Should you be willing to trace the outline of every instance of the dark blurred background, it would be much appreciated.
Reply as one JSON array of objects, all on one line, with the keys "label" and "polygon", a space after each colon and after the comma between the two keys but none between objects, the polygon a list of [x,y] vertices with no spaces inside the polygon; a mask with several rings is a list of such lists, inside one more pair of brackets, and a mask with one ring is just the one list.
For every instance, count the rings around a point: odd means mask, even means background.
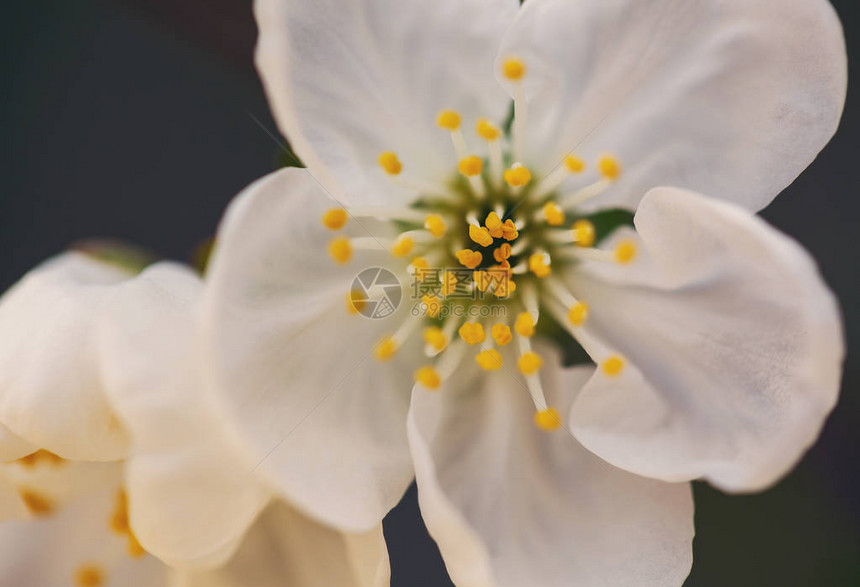
[{"label": "dark blurred background", "polygon": [[[3,50],[0,130],[5,136],[0,166],[0,289],[5,289],[30,268],[78,239],[96,236],[121,238],[146,246],[162,256],[185,260],[199,242],[210,236],[227,202],[246,184],[272,170],[277,146],[269,133],[277,134],[251,60],[256,33],[249,0],[37,0],[2,3]],[[695,561],[688,587],[860,586],[860,357],[856,354],[860,333],[860,191],[855,173],[860,173],[860,125],[857,64],[853,61],[851,92],[840,132],[815,163],[763,215],[776,226],[801,241],[818,260],[826,279],[840,297],[847,324],[849,354],[841,399],[820,440],[796,470],[775,488],[755,496],[729,496],[697,483]],[[396,587],[433,587],[451,585],[437,551],[422,524],[413,488],[385,521]],[[857,0],[833,0],[845,26],[850,56],[859,57],[860,7]]]}]

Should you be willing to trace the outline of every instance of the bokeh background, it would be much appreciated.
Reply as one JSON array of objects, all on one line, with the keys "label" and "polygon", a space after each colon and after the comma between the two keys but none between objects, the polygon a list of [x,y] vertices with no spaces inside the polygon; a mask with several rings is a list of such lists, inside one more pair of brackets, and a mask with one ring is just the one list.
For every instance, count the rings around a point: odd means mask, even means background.
[{"label": "bokeh background", "polygon": [[[227,202],[249,182],[272,170],[277,146],[272,135],[277,134],[251,60],[256,32],[248,0],[33,0],[26,2],[4,2],[0,10],[2,57],[0,131],[4,136],[0,172],[0,287],[4,290],[31,267],[79,239],[96,236],[122,238],[142,245],[167,258],[186,260],[198,243],[210,236]],[[820,440],[794,472],[773,489],[757,495],[729,496],[697,483],[695,561],[687,587],[860,586],[860,355],[860,166],[860,113],[857,59],[851,61],[852,86],[840,132],[815,163],[763,213],[769,221],[804,244],[819,261],[824,276],[840,298],[846,320],[849,351],[841,399]],[[414,487],[385,521],[395,587],[443,587],[451,584],[438,553],[421,522]],[[846,28],[849,56],[859,58],[860,4],[857,0],[833,0]]]}]

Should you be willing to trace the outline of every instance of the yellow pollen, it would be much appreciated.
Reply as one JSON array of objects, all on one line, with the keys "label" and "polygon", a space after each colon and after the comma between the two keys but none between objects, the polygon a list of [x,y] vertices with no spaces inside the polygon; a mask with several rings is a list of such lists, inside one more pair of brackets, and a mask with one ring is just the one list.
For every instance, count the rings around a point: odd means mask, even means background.
[{"label": "yellow pollen", "polygon": [[378,163],[384,170],[384,171],[390,175],[397,175],[401,173],[402,169],[402,165],[395,153],[390,151],[387,151],[380,154],[378,158]]},{"label": "yellow pollen", "polygon": [[506,170],[505,169],[503,176],[505,181],[512,187],[519,187],[528,184],[531,179],[531,173],[527,168],[521,165],[516,165]]},{"label": "yellow pollen", "polygon": [[551,268],[548,260],[548,256],[544,253],[534,253],[529,258],[529,268],[537,277],[542,278],[548,277],[551,273]]},{"label": "yellow pollen", "polygon": [[549,432],[557,430],[561,424],[561,419],[557,410],[551,407],[544,410],[539,411],[535,413],[534,418],[535,424],[542,430]]},{"label": "yellow pollen", "polygon": [[342,208],[334,208],[327,211],[322,218],[322,222],[325,227],[331,230],[338,230],[344,227],[347,221],[348,216],[346,210]]},{"label": "yellow pollen", "polygon": [[625,364],[624,359],[618,355],[612,355],[603,362],[601,366],[602,371],[608,376],[613,377],[619,375],[623,369]]},{"label": "yellow pollen", "polygon": [[502,234],[502,228],[503,224],[501,219],[496,212],[490,212],[485,220],[485,226],[490,233],[494,238],[501,238]]},{"label": "yellow pollen", "polygon": [[519,234],[515,224],[512,219],[508,219],[502,226],[502,236],[505,240],[512,241],[518,239]]},{"label": "yellow pollen", "polygon": [[456,256],[459,262],[464,266],[470,269],[473,269],[480,265],[483,259],[482,255],[480,252],[467,249],[464,249],[457,251]]},{"label": "yellow pollen", "polygon": [[559,226],[564,224],[565,217],[563,209],[559,205],[554,202],[547,202],[542,210],[547,223],[552,226]]},{"label": "yellow pollen", "polygon": [[500,130],[486,119],[486,118],[482,118],[477,121],[476,128],[477,134],[488,141],[494,141],[498,139],[500,135]]},{"label": "yellow pollen", "polygon": [[104,583],[105,574],[100,566],[93,564],[87,564],[81,566],[75,571],[74,580],[75,587],[101,587]]},{"label": "yellow pollen", "polygon": [[445,233],[447,229],[447,226],[442,217],[435,214],[431,214],[426,217],[424,225],[427,230],[436,238],[442,237]]},{"label": "yellow pollen", "polygon": [[18,492],[20,497],[28,511],[33,517],[41,517],[48,516],[54,513],[55,509],[53,501],[47,497],[31,489],[25,488],[19,488]]},{"label": "yellow pollen", "polygon": [[346,264],[351,260],[352,254],[352,247],[348,238],[344,237],[337,237],[330,242],[328,248],[329,255],[339,264]]},{"label": "yellow pollen", "polygon": [[437,118],[437,124],[441,127],[453,131],[459,129],[461,122],[461,117],[459,113],[453,110],[445,110],[440,112]]},{"label": "yellow pollen", "polygon": [[392,358],[398,349],[397,343],[390,337],[386,337],[381,340],[374,349],[374,355],[377,360],[382,361],[386,361]]},{"label": "yellow pollen", "polygon": [[366,301],[363,299],[364,295],[360,290],[351,290],[347,297],[347,311],[351,314],[355,315],[360,313],[365,306]]},{"label": "yellow pollen", "polygon": [[615,181],[620,177],[622,170],[620,162],[614,157],[610,155],[603,155],[598,161],[598,170],[603,177],[611,181]]},{"label": "yellow pollen", "polygon": [[534,335],[535,331],[535,323],[532,315],[528,312],[523,312],[518,315],[514,326],[515,331],[521,336],[530,337]]},{"label": "yellow pollen", "polygon": [[531,375],[537,372],[542,366],[543,362],[541,357],[536,353],[532,351],[529,351],[520,356],[518,362],[518,367],[521,372],[526,375]]},{"label": "yellow pollen", "polygon": [[618,264],[630,264],[635,258],[637,251],[635,243],[630,240],[622,240],[617,245],[615,249],[615,259]]},{"label": "yellow pollen", "polygon": [[504,346],[512,340],[512,332],[509,326],[503,323],[496,323],[491,329],[491,335],[494,341],[500,346]]},{"label": "yellow pollen", "polygon": [[427,327],[423,332],[424,341],[437,351],[441,351],[445,349],[448,343],[447,338],[442,330],[437,327]]},{"label": "yellow pollen", "polygon": [[509,259],[512,253],[511,245],[507,243],[503,243],[493,251],[493,255],[495,260],[500,263]]},{"label": "yellow pollen", "polygon": [[493,292],[498,298],[504,298],[508,297],[516,291],[517,286],[514,280],[510,276],[506,276],[498,282]]},{"label": "yellow pollen", "polygon": [[475,155],[471,155],[460,160],[458,168],[461,173],[468,177],[480,176],[483,168],[483,160],[479,157]]},{"label": "yellow pollen", "polygon": [[586,219],[581,219],[574,222],[572,226],[573,237],[576,245],[583,247],[591,247],[594,243],[596,239],[596,230],[592,222]]},{"label": "yellow pollen", "polygon": [[442,304],[440,298],[434,295],[426,294],[422,298],[422,302],[426,307],[426,313],[428,317],[434,318],[438,317],[441,311]]},{"label": "yellow pollen", "polygon": [[502,65],[502,72],[505,78],[512,81],[518,81],[522,79],[526,72],[526,67],[523,61],[517,58],[507,58]]},{"label": "yellow pollen", "polygon": [[407,256],[411,252],[414,247],[415,242],[411,237],[405,236],[401,236],[396,240],[391,249],[392,255],[399,258]]},{"label": "yellow pollen", "polygon": [[430,270],[429,263],[426,258],[417,256],[412,259],[411,265],[412,263],[415,278],[420,282],[422,282],[431,277],[432,272]]},{"label": "yellow pollen", "polygon": [[447,271],[444,275],[441,290],[442,295],[446,296],[450,296],[456,291],[456,287],[458,282],[457,276],[452,271]]},{"label": "yellow pollen", "polygon": [[573,326],[581,326],[586,320],[588,316],[589,308],[585,302],[578,302],[569,308],[568,319]]},{"label": "yellow pollen", "polygon": [[117,534],[125,534],[130,531],[130,527],[128,515],[127,502],[127,497],[124,490],[119,490],[115,497],[114,508],[109,518],[109,528]]},{"label": "yellow pollen", "polygon": [[492,280],[486,271],[481,270],[473,271],[472,277],[476,287],[481,291],[484,292],[487,290]]},{"label": "yellow pollen", "polygon": [[471,345],[482,343],[487,338],[482,324],[473,322],[465,322],[458,330],[460,337],[467,343]]},{"label": "yellow pollen", "polygon": [[493,238],[485,227],[480,227],[473,225],[469,225],[469,238],[484,248],[493,244]]},{"label": "yellow pollen", "polygon": [[49,451],[42,449],[40,449],[35,452],[20,458],[14,461],[27,468],[38,465],[43,462],[47,464],[57,466],[61,465],[65,462],[63,458]]},{"label": "yellow pollen", "polygon": [[434,390],[439,388],[441,384],[441,378],[438,372],[431,366],[424,366],[417,370],[414,375],[416,383],[420,384],[424,387],[430,390]]},{"label": "yellow pollen", "polygon": [[488,371],[501,369],[502,365],[502,358],[499,352],[495,349],[488,349],[482,351],[476,355],[475,360],[481,368]]},{"label": "yellow pollen", "polygon": [[128,555],[134,558],[138,558],[146,554],[145,550],[140,543],[133,532],[129,529],[127,541],[126,551]]},{"label": "yellow pollen", "polygon": [[564,163],[567,169],[572,173],[582,173],[586,169],[586,165],[584,161],[579,157],[575,155],[569,155],[565,158]]}]

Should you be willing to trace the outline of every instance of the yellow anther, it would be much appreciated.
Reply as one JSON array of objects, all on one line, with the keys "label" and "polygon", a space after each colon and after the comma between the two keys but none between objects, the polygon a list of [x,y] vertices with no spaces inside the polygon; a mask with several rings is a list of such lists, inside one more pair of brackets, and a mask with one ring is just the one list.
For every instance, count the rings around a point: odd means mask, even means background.
[{"label": "yellow anther", "polygon": [[400,236],[394,243],[391,249],[392,255],[399,258],[407,256],[412,250],[415,244],[414,240],[408,236]]},{"label": "yellow anther", "polygon": [[437,118],[437,124],[441,127],[453,131],[459,129],[461,122],[461,117],[459,113],[453,110],[445,110],[440,112]]},{"label": "yellow anther", "polygon": [[521,372],[526,375],[531,375],[537,372],[542,367],[543,361],[541,357],[536,353],[532,351],[529,351],[520,356],[518,360],[518,367]]},{"label": "yellow anther", "polygon": [[466,322],[459,328],[458,332],[461,338],[467,343],[471,345],[482,343],[487,338],[482,324],[474,322]]},{"label": "yellow anther", "polygon": [[127,539],[127,543],[126,550],[128,555],[134,558],[139,558],[146,554],[146,550],[142,546],[134,534],[134,533],[129,530]]},{"label": "yellow anther", "polygon": [[436,351],[442,351],[448,346],[448,340],[441,328],[435,327],[429,327],[424,329],[423,334],[424,341]]},{"label": "yellow anther", "polygon": [[484,292],[487,290],[492,280],[487,272],[482,270],[478,270],[473,272],[472,277],[476,287],[481,291]]},{"label": "yellow anther", "polygon": [[446,271],[443,278],[441,290],[442,295],[449,296],[453,294],[456,290],[458,279],[454,272]]},{"label": "yellow anther", "polygon": [[469,269],[473,269],[480,265],[483,259],[482,255],[480,252],[467,249],[457,250],[456,257],[461,264]]},{"label": "yellow anther", "polygon": [[608,376],[613,377],[619,375],[622,371],[625,365],[624,359],[618,355],[612,355],[603,362],[601,366],[602,371]]},{"label": "yellow anther", "polygon": [[477,134],[488,141],[494,141],[498,139],[500,135],[499,129],[485,118],[482,118],[477,121],[476,128]]},{"label": "yellow anther", "polygon": [[417,383],[429,390],[434,390],[439,388],[441,384],[441,378],[438,372],[431,366],[424,366],[417,370],[414,375],[415,381]]},{"label": "yellow anther", "polygon": [[478,156],[472,155],[463,158],[459,162],[458,168],[461,173],[468,177],[480,176],[483,168],[483,160]]},{"label": "yellow anther", "polygon": [[547,223],[552,226],[559,226],[564,224],[565,217],[563,209],[559,205],[554,202],[548,202],[544,205],[543,214]]},{"label": "yellow anther", "polygon": [[596,237],[596,230],[593,223],[586,219],[581,219],[574,222],[572,226],[573,238],[576,245],[583,247],[590,247],[595,243]]},{"label": "yellow anther", "polygon": [[518,81],[522,79],[526,72],[526,67],[523,61],[517,58],[506,58],[502,65],[502,71],[505,78],[512,81]]},{"label": "yellow anther", "polygon": [[500,346],[504,346],[510,342],[513,336],[510,328],[507,324],[501,323],[496,323],[491,329],[491,335],[494,341]]},{"label": "yellow anther", "polygon": [[360,313],[364,308],[366,304],[366,300],[364,298],[364,294],[359,290],[351,290],[347,297],[347,311],[351,314],[355,315]]},{"label": "yellow anther", "polygon": [[514,327],[515,331],[521,336],[530,337],[534,335],[535,331],[535,322],[530,312],[523,312],[518,315]]},{"label": "yellow anther", "polygon": [[440,215],[430,214],[425,219],[424,227],[435,237],[439,238],[443,236],[447,230],[447,226],[443,219]]},{"label": "yellow anther", "polygon": [[48,516],[54,513],[55,509],[53,501],[49,498],[41,494],[34,490],[27,488],[19,488],[18,493],[25,506],[30,514],[35,517],[41,517]]},{"label": "yellow anther", "polygon": [[561,419],[557,410],[551,407],[544,410],[539,411],[535,413],[534,418],[535,424],[541,429],[548,432],[557,430],[561,425]]},{"label": "yellow anther", "polygon": [[63,458],[49,451],[42,449],[40,449],[35,452],[20,458],[15,461],[21,465],[28,468],[36,466],[43,463],[50,465],[57,466],[61,465],[65,462]]},{"label": "yellow anther", "polygon": [[484,248],[493,244],[493,238],[485,227],[480,227],[473,225],[469,225],[469,238]]},{"label": "yellow anther", "polygon": [[573,326],[580,326],[587,320],[589,308],[586,302],[578,302],[569,308],[568,315],[568,319]]},{"label": "yellow anther", "polygon": [[519,187],[528,184],[531,179],[531,174],[527,167],[520,165],[514,165],[514,166],[504,171],[503,178],[512,187]]},{"label": "yellow anther", "polygon": [[530,256],[528,264],[529,266],[529,270],[533,272],[537,277],[542,278],[548,277],[551,273],[551,268],[547,253],[543,253],[535,253]]},{"label": "yellow anther", "polygon": [[506,298],[513,294],[516,290],[517,286],[514,280],[509,276],[505,276],[504,278],[498,281],[493,292],[498,298]]},{"label": "yellow anther", "polygon": [[475,360],[482,369],[490,371],[500,369],[502,366],[502,358],[500,353],[495,349],[488,349],[482,351],[476,355]]},{"label": "yellow anther", "polygon": [[398,350],[398,344],[392,337],[384,337],[377,345],[374,349],[374,355],[377,360],[382,361],[386,361],[392,358]]},{"label": "yellow anther", "polygon": [[635,259],[637,252],[636,244],[630,240],[621,240],[616,246],[614,254],[616,262],[620,264],[629,264]]},{"label": "yellow anther", "polygon": [[109,528],[114,532],[121,535],[126,534],[130,531],[130,526],[128,514],[127,496],[124,490],[120,489],[117,493],[114,499],[114,508],[109,518]]},{"label": "yellow anther", "polygon": [[515,224],[512,219],[507,219],[502,226],[502,236],[505,240],[512,241],[519,237],[519,233]]},{"label": "yellow anther", "polygon": [[564,162],[565,166],[569,172],[578,174],[583,172],[586,168],[586,165],[583,159],[575,155],[569,155],[565,157]]},{"label": "yellow anther", "polygon": [[485,226],[493,238],[501,238],[503,233],[502,228],[503,224],[501,219],[496,212],[490,212],[485,220]]},{"label": "yellow anther", "polygon": [[100,566],[93,564],[88,564],[80,566],[76,569],[74,577],[74,583],[75,587],[100,587],[104,584],[105,574]]},{"label": "yellow anther", "polygon": [[428,317],[435,318],[439,316],[442,306],[442,302],[440,298],[431,294],[425,294],[422,298],[422,302],[426,308],[426,314]]},{"label": "yellow anther", "polygon": [[420,282],[422,282],[431,277],[432,273],[430,270],[429,262],[425,257],[417,256],[412,259],[411,265],[412,263],[414,277]]},{"label": "yellow anther", "polygon": [[509,259],[512,253],[511,245],[507,243],[503,243],[493,251],[493,255],[495,260],[500,263]]},{"label": "yellow anther", "polygon": [[328,251],[331,257],[339,264],[346,264],[351,260],[352,254],[352,247],[348,238],[342,237],[338,237],[329,242]]},{"label": "yellow anther", "polygon": [[348,217],[346,210],[342,208],[334,208],[327,211],[322,218],[322,222],[325,227],[332,230],[338,230],[344,227],[347,221]]},{"label": "yellow anther", "polygon": [[620,177],[622,170],[620,162],[614,157],[610,155],[603,155],[598,161],[598,170],[603,177],[611,181],[615,181]]},{"label": "yellow anther", "polygon": [[378,158],[378,162],[385,172],[391,175],[397,175],[401,173],[402,169],[402,165],[399,159],[395,153],[390,151],[387,151],[380,154]]}]

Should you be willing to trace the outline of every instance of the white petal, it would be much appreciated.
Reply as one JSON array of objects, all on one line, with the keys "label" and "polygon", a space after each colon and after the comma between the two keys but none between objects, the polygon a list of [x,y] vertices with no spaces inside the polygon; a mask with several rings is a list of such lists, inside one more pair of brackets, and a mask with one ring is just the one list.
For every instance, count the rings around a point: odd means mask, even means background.
[{"label": "white petal", "polygon": [[835,133],[845,100],[847,70],[844,40],[838,17],[827,0],[758,0],[754,1],[690,0],[683,2],[664,0],[528,0],[505,40],[500,55],[515,54],[527,60],[530,152],[538,169],[555,166],[567,151],[574,149],[591,160],[604,151],[616,152],[625,165],[625,174],[611,192],[593,201],[593,205],[625,205],[633,208],[646,190],[659,185],[672,185],[720,196],[757,211],[799,175]]},{"label": "white petal", "polygon": [[[419,501],[427,527],[437,542],[453,581],[460,587],[558,587],[657,586],[682,585],[692,561],[693,507],[690,490],[687,484],[669,484],[642,478],[612,467],[584,449],[564,429],[547,434],[533,423],[534,405],[519,377],[503,370],[491,375],[471,375],[432,394],[420,389],[415,390],[408,424],[418,483]],[[544,352],[546,361],[541,377],[548,396],[546,400],[562,414],[593,370],[585,367],[562,370],[555,353]]]},{"label": "white petal", "polygon": [[326,255],[326,244],[332,233],[323,228],[319,219],[327,205],[318,186],[305,170],[287,169],[252,185],[231,207],[222,226],[203,301],[204,334],[210,378],[239,434],[250,444],[260,471],[268,475],[287,499],[327,522],[346,530],[361,531],[374,527],[399,499],[413,477],[404,430],[412,374],[396,359],[382,365],[371,356],[376,342],[399,324],[408,304],[404,303],[393,317],[377,320],[347,314],[346,303],[354,276],[367,266],[376,266],[389,255],[358,255],[349,266],[336,266]]},{"label": "white petal", "polygon": [[107,404],[98,378],[93,347],[92,325],[100,301],[111,286],[130,277],[124,271],[79,253],[69,252],[47,261],[29,273],[0,299],[0,420],[15,434],[32,444],[71,459],[92,460],[113,460],[123,456],[127,448],[127,436]]},{"label": "white petal", "polygon": [[179,572],[174,587],[285,587],[386,587],[389,583],[389,572],[388,556],[381,526],[363,534],[343,534],[313,521],[283,503],[275,503],[266,510],[251,530],[234,558],[222,568],[207,572]]},{"label": "white petal", "polygon": [[572,285],[576,296],[590,303],[589,329],[610,347],[618,350],[631,362],[619,378],[609,379],[599,373],[584,389],[572,409],[572,430],[584,445],[608,461],[634,472],[667,480],[705,478],[726,490],[755,490],[771,484],[791,468],[817,436],[838,394],[844,350],[839,313],[834,297],[822,281],[813,261],[800,246],[739,207],[680,190],[661,187],[646,194],[635,220],[647,258],[641,267],[616,267],[611,282],[606,282],[609,266],[598,273],[583,268]]},{"label": "white petal", "polygon": [[0,462],[11,461],[29,454],[35,452],[37,448],[11,432],[8,428],[0,424]]},{"label": "white petal", "polygon": [[103,381],[115,410],[132,435],[133,451],[127,462],[126,485],[132,527],[142,545],[149,552],[174,565],[211,565],[223,562],[233,551],[270,496],[258,479],[248,473],[252,467],[220,421],[209,390],[204,387],[196,336],[195,308],[203,283],[189,268],[171,263],[158,263],[108,294],[99,317],[98,334]]},{"label": "white petal", "polygon": [[[443,182],[456,172],[456,160],[448,132],[435,126],[439,111],[454,108],[463,114],[464,131],[471,133],[476,117],[485,116],[497,121],[504,117],[509,99],[495,82],[492,63],[502,34],[518,9],[516,0],[435,0],[431,2],[409,2],[385,0],[289,2],[282,0],[257,0],[255,8],[259,31],[257,63],[276,118],[295,150],[316,177],[341,200],[345,192],[355,202],[402,201],[405,193],[393,186],[376,162],[382,151],[396,151],[404,166],[404,174]],[[479,143],[472,133],[471,144]]]}]

